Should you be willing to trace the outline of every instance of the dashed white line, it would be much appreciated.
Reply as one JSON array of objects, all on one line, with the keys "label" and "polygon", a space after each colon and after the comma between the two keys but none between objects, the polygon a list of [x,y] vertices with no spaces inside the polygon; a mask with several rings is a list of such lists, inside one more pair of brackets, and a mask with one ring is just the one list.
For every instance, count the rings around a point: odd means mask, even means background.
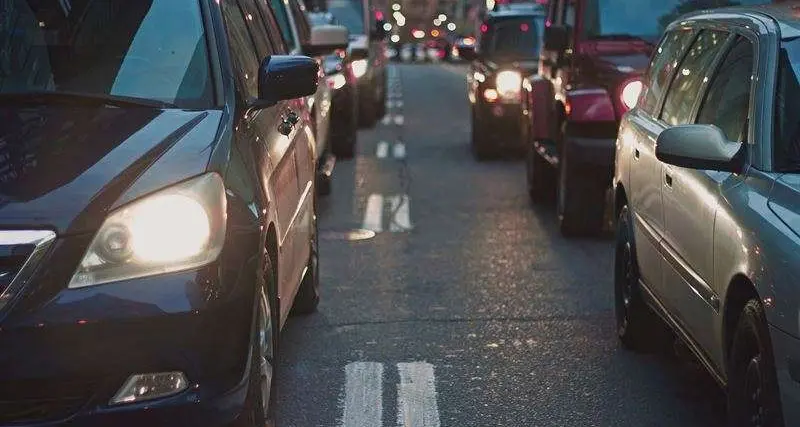
[{"label": "dashed white line", "polygon": [[413,362],[411,363],[397,363],[400,379],[398,386],[398,420],[397,425],[403,427],[441,427],[436,395],[433,365],[423,362]]},{"label": "dashed white line", "polygon": [[383,196],[379,194],[371,194],[367,200],[362,228],[366,230],[370,230],[375,232],[379,232],[383,231],[382,220],[383,222],[383,213],[384,203]]},{"label": "dashed white line", "polygon": [[405,146],[403,142],[398,141],[392,146],[393,157],[397,159],[401,159],[405,158],[406,152]]},{"label": "dashed white line", "polygon": [[383,125],[389,125],[392,121],[392,116],[389,114],[388,114],[383,117],[382,122]]},{"label": "dashed white line", "polygon": [[394,118],[394,123],[399,126],[404,124],[404,116],[400,115],[395,115]]},{"label": "dashed white line", "polygon": [[390,212],[392,212],[392,217],[390,221],[389,228],[390,232],[399,232],[410,231],[412,227],[410,216],[410,199],[408,195],[389,196],[388,199],[390,206]]},{"label": "dashed white line", "polygon": [[380,141],[377,145],[377,147],[376,154],[378,158],[386,158],[388,154],[389,148],[389,143],[385,141]]},{"label": "dashed white line", "polygon": [[377,427],[383,425],[382,393],[383,387],[383,364],[375,362],[353,362],[345,366],[346,375],[344,407],[341,427]]}]

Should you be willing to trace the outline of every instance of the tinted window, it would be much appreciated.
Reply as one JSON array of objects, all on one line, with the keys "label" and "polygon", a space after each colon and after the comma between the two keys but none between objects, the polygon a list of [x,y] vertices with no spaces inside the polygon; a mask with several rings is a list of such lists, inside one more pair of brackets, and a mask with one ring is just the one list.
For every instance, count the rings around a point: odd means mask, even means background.
[{"label": "tinted window", "polygon": [[257,97],[258,93],[257,76],[260,62],[257,56],[251,39],[246,26],[245,18],[237,5],[230,1],[221,2],[222,11],[232,57],[234,70],[237,78],[244,92],[243,95],[252,98]]},{"label": "tinted window", "polygon": [[240,5],[246,19],[246,23],[252,38],[255,44],[260,63],[268,56],[273,54],[273,48],[265,29],[264,24],[253,0],[239,0]]},{"label": "tinted window", "polygon": [[642,38],[654,42],[659,39],[667,25],[681,15],[696,10],[726,6],[764,4],[772,3],[772,0],[624,0],[597,0],[586,2],[584,30],[586,36],[590,38],[626,35]]},{"label": "tinted window", "polygon": [[310,30],[308,22],[304,12],[301,8],[297,0],[290,0],[290,9],[293,15],[295,24],[296,24],[299,36],[302,42],[307,42],[310,35]]},{"label": "tinted window", "polygon": [[489,21],[489,29],[482,41],[482,49],[487,56],[498,58],[538,58],[543,29],[544,17],[522,17]]},{"label": "tinted window", "polygon": [[287,53],[287,48],[280,27],[274,14],[267,0],[256,0],[256,4],[262,15],[264,24],[267,30],[274,49],[275,53],[282,54]]},{"label": "tinted window", "polygon": [[729,140],[736,141],[746,141],[746,135],[749,106],[751,82],[751,76],[753,72],[753,47],[747,39],[740,37],[734,46],[727,54],[712,81],[698,116],[698,123],[716,125],[723,131]]},{"label": "tinted window", "polygon": [[335,22],[348,28],[350,34],[366,34],[364,23],[362,0],[329,0],[328,5],[328,11],[333,15]]},{"label": "tinted window", "polygon": [[727,33],[716,31],[704,31],[700,32],[676,72],[667,94],[661,117],[666,122],[671,125],[683,124],[692,121],[691,113],[695,102],[703,84],[703,79],[707,76],[710,66],[721,49],[727,37]]},{"label": "tinted window", "polygon": [[56,2],[27,0],[0,0],[0,92],[63,91],[124,96],[157,100],[176,104],[181,107],[207,107],[213,104],[213,93],[203,19],[197,0],[99,0],[88,2],[73,2],[71,12],[66,16]]},{"label": "tinted window", "polygon": [[293,35],[287,10],[287,6],[284,2],[284,0],[270,0],[274,12],[284,39],[288,45],[290,50],[298,47],[298,44]]},{"label": "tinted window", "polygon": [[774,156],[774,161],[779,169],[796,171],[800,169],[800,118],[797,113],[800,109],[800,38],[789,41],[783,42],[779,55],[779,64],[778,87],[776,99],[776,120]]},{"label": "tinted window", "polygon": [[684,29],[679,29],[666,34],[658,48],[650,63],[646,78],[647,84],[641,99],[642,102],[641,107],[646,111],[650,113],[654,113],[663,94],[671,76],[678,64],[684,51],[692,40],[693,31]]}]

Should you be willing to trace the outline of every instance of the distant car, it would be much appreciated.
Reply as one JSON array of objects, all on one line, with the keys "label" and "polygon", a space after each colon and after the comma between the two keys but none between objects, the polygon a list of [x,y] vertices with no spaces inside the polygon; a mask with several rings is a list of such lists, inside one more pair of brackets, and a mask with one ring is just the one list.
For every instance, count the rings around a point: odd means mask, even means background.
[{"label": "distant car", "polygon": [[414,58],[414,48],[412,44],[408,43],[403,44],[400,50],[400,58],[402,62],[411,62]]},{"label": "distant car", "polygon": [[522,80],[537,73],[542,41],[542,35],[545,25],[546,9],[537,4],[523,6],[505,7],[489,12],[481,25],[482,34],[478,42],[472,45],[460,44],[460,57],[473,61],[467,75],[468,95],[471,105],[471,123],[472,129],[471,148],[476,159],[481,160],[508,153],[523,153],[525,146],[521,140],[524,134],[522,114]]},{"label": "distant car", "polygon": [[[0,32],[5,52],[24,52],[26,59],[3,69],[0,79],[0,254],[0,426],[265,426],[273,402],[279,334],[290,313],[308,313],[317,309],[319,284],[312,120],[304,99],[316,94],[319,65],[307,56],[288,54],[270,6],[251,0],[116,0],[57,2],[18,0],[1,4]],[[323,49],[312,41],[308,48]]]},{"label": "distant car", "polygon": [[623,117],[614,145],[614,186],[617,221],[614,287],[618,336],[624,346],[638,351],[656,348],[665,337],[660,332],[664,320],[727,392],[729,426],[800,426],[800,253],[800,125],[796,113],[800,107],[800,25],[795,2],[783,5],[718,9],[684,15],[668,26],[642,78],[643,94]]}]

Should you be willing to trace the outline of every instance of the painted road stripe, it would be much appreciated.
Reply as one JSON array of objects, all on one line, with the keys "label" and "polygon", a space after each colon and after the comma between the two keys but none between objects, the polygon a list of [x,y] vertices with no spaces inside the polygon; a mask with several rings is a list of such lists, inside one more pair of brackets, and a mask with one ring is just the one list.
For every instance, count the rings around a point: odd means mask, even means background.
[{"label": "painted road stripe", "polygon": [[382,391],[383,387],[383,364],[374,362],[353,362],[345,366],[346,375],[344,408],[341,427],[379,427],[383,425]]},{"label": "painted road stripe", "polygon": [[392,120],[392,116],[389,114],[388,114],[383,117],[382,122],[383,125],[388,125],[390,124]]},{"label": "painted road stripe", "polygon": [[397,141],[393,146],[393,157],[397,159],[400,159],[405,158],[406,152],[405,146],[403,142]]},{"label": "painted road stripe", "polygon": [[376,154],[378,158],[386,158],[389,150],[389,146],[388,142],[384,141],[380,141],[377,145],[377,147]]},{"label": "painted road stripe", "polygon": [[362,229],[371,230],[376,232],[380,232],[383,230],[382,226],[384,202],[382,194],[371,194],[367,200]]},{"label": "painted road stripe", "polygon": [[396,115],[394,118],[394,123],[399,126],[404,124],[404,116],[400,115]]},{"label": "painted road stripe", "polygon": [[398,387],[398,420],[397,425],[403,427],[440,427],[440,421],[436,395],[433,365],[423,362],[414,362],[410,363],[397,363],[400,380]]},{"label": "painted road stripe", "polygon": [[398,108],[402,108],[404,104],[402,100],[398,100],[396,101],[395,102],[395,107]]},{"label": "painted road stripe", "polygon": [[399,232],[410,231],[412,227],[410,216],[410,199],[408,195],[397,195],[395,196],[391,196],[387,198],[390,206],[390,211],[392,214],[389,226],[389,230],[392,232]]}]

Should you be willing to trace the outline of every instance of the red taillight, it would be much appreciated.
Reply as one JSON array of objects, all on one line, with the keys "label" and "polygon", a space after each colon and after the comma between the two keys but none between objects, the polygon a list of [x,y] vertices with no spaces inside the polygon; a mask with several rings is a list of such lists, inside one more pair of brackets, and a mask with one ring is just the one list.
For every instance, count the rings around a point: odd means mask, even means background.
[{"label": "red taillight", "polygon": [[482,33],[486,33],[488,30],[488,26],[487,24],[483,24],[480,26],[480,30]]}]

